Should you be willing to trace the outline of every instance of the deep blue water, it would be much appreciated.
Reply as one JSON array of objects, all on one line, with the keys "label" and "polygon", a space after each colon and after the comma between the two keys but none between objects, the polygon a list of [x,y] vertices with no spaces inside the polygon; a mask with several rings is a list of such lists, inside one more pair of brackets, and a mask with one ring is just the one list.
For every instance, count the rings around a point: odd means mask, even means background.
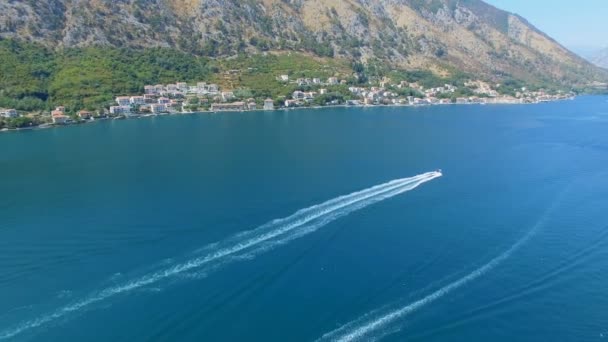
[{"label": "deep blue water", "polygon": [[[0,134],[0,340],[53,341],[310,341],[357,337],[361,340],[412,341],[608,341],[608,97],[582,97],[577,100],[525,106],[456,106],[413,108],[380,107],[198,115],[101,122],[75,127]],[[444,176],[436,179],[410,178],[441,168]]]}]

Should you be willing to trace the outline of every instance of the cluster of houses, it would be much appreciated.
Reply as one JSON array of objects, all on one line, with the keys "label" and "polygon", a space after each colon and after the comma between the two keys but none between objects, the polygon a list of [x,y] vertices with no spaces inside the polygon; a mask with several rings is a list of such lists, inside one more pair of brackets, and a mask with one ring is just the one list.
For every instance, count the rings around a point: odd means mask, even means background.
[{"label": "cluster of houses", "polygon": [[[454,93],[458,87],[448,84],[441,87],[426,89],[417,83],[411,83],[403,81],[398,84],[391,83],[390,79],[385,78],[376,86],[367,87],[353,86],[348,88],[350,93],[346,102],[347,105],[389,105],[393,104],[410,105],[416,105],[452,103],[450,99],[437,99],[438,94],[447,94]],[[292,93],[290,98],[284,100],[284,107],[288,108],[304,106],[312,102],[316,96],[328,93],[328,88],[319,88],[315,91],[305,91],[297,90]],[[335,77],[329,77],[325,83],[316,78],[312,79],[298,79],[295,83],[299,85],[318,86],[328,86],[348,83],[344,80],[339,80]],[[417,97],[413,96],[402,96],[395,92],[388,89],[405,89],[403,88],[413,89],[421,95]],[[277,80],[285,82],[289,81],[288,75],[280,75]],[[335,105],[340,104],[338,100],[333,99],[325,105]]]},{"label": "cluster of houses", "polygon": [[[465,92],[459,91],[458,87],[450,84],[431,88],[426,88],[415,82],[411,83],[406,81],[395,83],[386,77],[374,86],[350,86],[347,93],[340,96],[328,96],[326,105],[409,105],[462,104],[499,104],[534,103],[558,100],[575,96],[571,93],[548,94],[543,91],[530,91],[524,87],[511,96],[498,94],[499,85],[492,85],[480,80],[466,82],[464,86],[469,90]],[[198,110],[202,106],[213,112],[258,110],[258,104],[254,98],[238,101],[233,91],[221,91],[219,85],[199,82],[195,85],[189,85],[183,81],[172,84],[145,85],[142,95],[121,96],[115,97],[115,104],[99,115],[124,116],[143,114],[164,114],[189,112],[189,107]],[[277,82],[297,84],[300,89],[313,89],[311,90],[296,90],[288,96],[275,100],[268,98],[263,101],[263,110],[275,110],[275,103],[279,103],[279,107],[291,108],[311,105],[316,97],[332,92],[332,86],[347,84],[347,81],[332,77],[322,80],[318,78],[301,78],[291,81],[288,75],[276,76]],[[73,116],[67,115],[65,107],[59,105],[50,114],[50,121],[54,124],[73,124]],[[10,119],[19,117],[19,113],[14,109],[0,109],[0,118]],[[77,113],[78,122],[93,119],[93,113],[82,110]],[[456,97],[456,92],[474,94],[468,97]]]},{"label": "cluster of houses", "polygon": [[173,96],[176,98],[172,99],[164,96],[166,90],[163,90],[163,92],[132,96],[119,96],[115,98],[116,105],[109,108],[109,113],[112,115],[128,115],[145,112],[157,114],[171,112],[171,111],[180,109],[183,103],[182,96],[178,96],[176,92]]},{"label": "cluster of houses", "polygon": [[155,95],[145,95],[143,96],[120,96],[115,99],[117,105],[109,107],[109,113],[112,115],[129,115],[140,111],[146,111],[154,113],[162,113],[167,112],[168,108],[172,107],[173,104],[178,104],[178,102],[171,103],[171,100],[165,97],[158,97]]},{"label": "cluster of houses", "polygon": [[284,74],[276,77],[277,81],[296,84],[299,86],[322,86],[327,85],[332,86],[330,85],[346,84],[346,80],[340,80],[336,77],[330,77],[324,82],[319,78],[299,78],[291,82],[289,76]]},{"label": "cluster of houses", "polygon": [[[379,82],[379,86],[363,87],[350,87],[348,96],[347,105],[412,105],[457,104],[512,103],[531,103],[554,100],[567,97],[563,95],[548,95],[543,92],[529,92],[524,88],[516,97],[500,95],[490,84],[478,80],[465,83],[465,87],[469,88],[475,96],[454,98],[453,94],[459,89],[450,83],[438,87],[426,88],[416,82],[403,81],[396,84],[386,77]],[[147,113],[155,114],[187,112],[191,99],[196,98],[198,104],[206,104],[210,111],[214,112],[227,111],[243,111],[259,109],[255,99],[251,98],[241,101],[234,102],[236,97],[233,91],[221,91],[218,85],[199,82],[195,85],[189,85],[183,81],[172,84],[145,85],[144,94],[135,96],[120,96],[116,98],[116,105],[109,108],[109,114],[114,115],[127,115]],[[335,77],[330,77],[325,80],[318,78],[301,78],[291,81],[289,75],[279,75],[275,79],[280,82],[294,83],[300,87],[311,86],[314,91],[295,90],[291,95],[281,100],[281,106],[288,108],[300,107],[310,105],[317,96],[328,93],[328,88],[335,85],[348,83]],[[275,103],[273,99],[265,99],[263,105],[264,110],[275,110]],[[412,89],[418,96],[404,96],[399,94],[399,89]],[[341,104],[338,100],[333,99],[325,105],[334,105]]]},{"label": "cluster of houses", "polygon": [[[59,106],[54,109],[56,110],[51,111],[51,120],[53,124],[68,124],[72,122],[72,117],[66,114],[66,110],[64,106]],[[77,113],[78,118],[82,120],[88,120],[93,117],[93,113],[85,110],[82,110]]]},{"label": "cluster of houses", "polygon": [[140,113],[150,113],[155,114],[181,112],[187,104],[187,97],[190,95],[218,96],[225,100],[234,98],[233,92],[220,92],[218,85],[204,82],[198,82],[195,86],[191,86],[184,82],[178,82],[174,84],[166,84],[148,85],[144,86],[144,95],[120,96],[115,99],[116,105],[110,107],[108,112],[112,115],[128,115]]},{"label": "cluster of houses", "polygon": [[[392,104],[407,105],[420,105],[443,104],[448,104],[452,103],[451,98],[437,98],[441,95],[448,95],[448,97],[456,92],[457,87],[448,83],[443,86],[426,89],[416,82],[411,83],[404,80],[398,84],[391,84],[389,79],[385,79],[380,83],[380,87],[350,87],[349,90],[355,97],[359,98],[359,103],[366,105],[377,105],[381,104],[388,105]],[[417,96],[410,95],[404,96],[394,91],[387,90],[387,88],[392,89],[410,89],[417,93]]]},{"label": "cluster of houses", "polygon": [[[237,111],[254,110],[258,109],[255,99],[250,98],[245,101],[232,102],[236,97],[233,91],[220,91],[219,85],[202,82],[198,82],[195,86],[191,86],[184,82],[178,82],[174,84],[161,85],[145,85],[143,95],[129,96],[120,96],[115,99],[116,105],[110,107],[108,112],[112,115],[128,115],[145,113],[158,114],[186,112],[191,100],[195,97],[198,104],[210,104],[210,111]],[[270,110],[274,109],[274,101],[271,99],[265,99],[263,109]]]},{"label": "cluster of houses", "polygon": [[210,95],[214,95],[218,94],[219,90],[218,85],[214,84],[208,84],[205,82],[198,82],[196,86],[191,86],[184,82],[176,82],[178,83],[163,85],[164,84],[150,85],[146,85],[144,88],[144,93],[147,95],[170,96],[178,97],[179,96],[183,96],[187,94]]},{"label": "cluster of houses", "polygon": [[[259,109],[256,100],[252,98],[236,101],[237,97],[233,91],[222,91],[217,84],[202,82],[190,85],[184,81],[171,84],[146,85],[142,95],[122,96],[115,97],[115,105],[109,107],[108,114],[115,116],[127,116],[139,114],[164,114],[189,112],[188,108],[204,107],[213,112],[228,111],[243,111]],[[346,105],[424,105],[456,103],[460,104],[473,103],[526,103],[558,99],[540,92],[534,93],[523,91],[516,97],[502,96],[486,82],[480,81],[467,82],[465,86],[471,89],[476,96],[452,98],[458,88],[451,84],[425,89],[421,84],[404,81],[396,84],[385,78],[380,81],[378,86],[348,88],[351,94],[341,94],[348,98]],[[295,90],[290,96],[280,99],[280,107],[291,108],[310,105],[317,96],[326,94],[331,86],[348,83],[335,77],[330,77],[324,80],[317,78],[299,78],[291,81],[289,75],[280,75],[275,78],[279,82],[296,84],[303,89],[314,89],[314,91]],[[61,123],[69,121],[61,106],[52,112],[53,123]],[[275,101],[269,98],[263,101],[263,110],[275,110]],[[417,96],[402,96],[398,90],[406,88],[414,90]],[[89,112],[79,112],[78,116],[82,119],[90,118]],[[330,99],[326,105],[342,104],[335,99]]]},{"label": "cluster of houses", "polygon": [[[66,110],[64,106],[59,106],[50,112],[50,121],[54,124],[68,124],[73,121],[71,116],[67,115]],[[6,109],[0,108],[0,117],[6,119],[17,118],[21,116],[15,109]],[[77,116],[82,120],[87,120],[94,116],[90,111],[82,110],[77,113]],[[32,116],[30,114],[25,116]]]},{"label": "cluster of houses", "polygon": [[[535,103],[563,99],[574,96],[566,93],[551,95],[541,91],[532,92],[524,88],[514,96],[502,95],[496,90],[500,85],[493,87],[487,83],[479,80],[467,82],[465,86],[473,96],[463,97],[455,97],[459,87],[451,84],[446,84],[438,87],[426,88],[416,82],[411,83],[406,81],[398,83],[392,83],[390,79],[385,78],[376,86],[367,87],[353,86],[348,88],[349,92],[345,104],[350,105],[425,105],[448,104],[502,104]],[[284,100],[284,108],[307,106],[319,95],[327,93],[327,89],[317,87],[317,91],[305,91],[297,90],[292,93],[290,98]],[[347,81],[339,81],[335,78],[330,78],[327,83],[321,83],[319,79],[298,79],[297,84],[312,85],[342,84]],[[276,79],[284,82],[289,80],[288,75],[281,75]],[[405,95],[401,89],[410,89],[410,95]],[[327,105],[339,104],[337,100],[331,100]]]}]

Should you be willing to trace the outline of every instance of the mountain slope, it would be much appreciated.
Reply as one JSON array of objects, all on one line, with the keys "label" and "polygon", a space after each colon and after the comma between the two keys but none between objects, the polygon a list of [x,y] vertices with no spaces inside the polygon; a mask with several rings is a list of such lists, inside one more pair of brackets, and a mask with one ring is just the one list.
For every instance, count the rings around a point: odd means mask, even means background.
[{"label": "mountain slope", "polygon": [[600,67],[608,69],[608,48],[606,48],[594,54],[589,59],[592,63]]},{"label": "mountain slope", "polygon": [[498,9],[478,0],[123,0],[46,0],[42,1],[0,1],[0,37],[39,42],[50,47],[80,47],[94,45],[137,48],[168,47],[197,55],[220,57],[243,52],[253,53],[268,50],[296,50],[312,52],[320,56],[339,57],[364,61],[379,60],[395,68],[431,70],[441,75],[460,70],[494,80],[508,78],[569,84],[580,84],[608,78],[607,73],[576,56],[518,16]]}]

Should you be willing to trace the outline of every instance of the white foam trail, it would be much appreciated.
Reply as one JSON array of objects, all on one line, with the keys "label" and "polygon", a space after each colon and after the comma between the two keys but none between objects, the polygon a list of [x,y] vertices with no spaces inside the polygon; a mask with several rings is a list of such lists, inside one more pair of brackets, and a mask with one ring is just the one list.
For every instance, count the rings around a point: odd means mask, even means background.
[{"label": "white foam trail", "polygon": [[507,250],[484,265],[456,281],[447,285],[419,300],[397,309],[393,310],[378,317],[370,318],[368,314],[354,321],[350,322],[335,330],[322,336],[318,341],[333,341],[344,342],[360,340],[371,340],[369,335],[381,329],[411,313],[423,307],[428,305],[489,272],[498,266],[530,240],[544,224],[548,213],[546,213],[534,226],[530,231]]},{"label": "white foam trail", "polygon": [[15,328],[0,333],[0,340],[12,338],[26,331],[45,325],[115,296],[158,283],[163,280],[193,271],[205,266],[232,261],[242,253],[249,255],[255,255],[313,232],[337,219],[375,203],[414,189],[425,183],[442,176],[441,172],[430,172],[416,176],[395,180],[347,195],[338,197],[329,201],[300,210],[288,217],[275,220],[250,231],[238,234],[221,242],[213,244],[211,248],[204,248],[208,254],[187,261],[144,276],[140,278],[118,286],[107,288],[91,296],[70,305],[60,308],[54,312],[30,321],[25,322]]}]

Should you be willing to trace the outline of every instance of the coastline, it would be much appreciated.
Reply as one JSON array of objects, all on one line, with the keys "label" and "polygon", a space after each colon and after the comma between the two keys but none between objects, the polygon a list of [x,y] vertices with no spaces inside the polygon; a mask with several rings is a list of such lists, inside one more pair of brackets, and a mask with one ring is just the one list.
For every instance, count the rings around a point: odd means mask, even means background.
[{"label": "coastline", "polygon": [[535,102],[514,102],[474,103],[436,103],[414,104],[351,104],[346,104],[319,106],[279,107],[271,110],[267,109],[241,110],[231,110],[211,111],[211,110],[191,112],[174,112],[155,114],[135,114],[126,116],[104,117],[100,117],[88,120],[83,120],[66,124],[52,124],[48,123],[36,126],[17,128],[6,128],[0,129],[0,133],[31,131],[82,125],[94,123],[98,121],[119,120],[128,120],[159,117],[164,116],[196,115],[211,114],[234,113],[269,113],[312,109],[317,110],[335,108],[365,108],[388,107],[415,108],[421,108],[439,106],[481,106],[494,105],[498,106],[513,105],[535,105],[576,99],[578,96],[569,97]]}]

